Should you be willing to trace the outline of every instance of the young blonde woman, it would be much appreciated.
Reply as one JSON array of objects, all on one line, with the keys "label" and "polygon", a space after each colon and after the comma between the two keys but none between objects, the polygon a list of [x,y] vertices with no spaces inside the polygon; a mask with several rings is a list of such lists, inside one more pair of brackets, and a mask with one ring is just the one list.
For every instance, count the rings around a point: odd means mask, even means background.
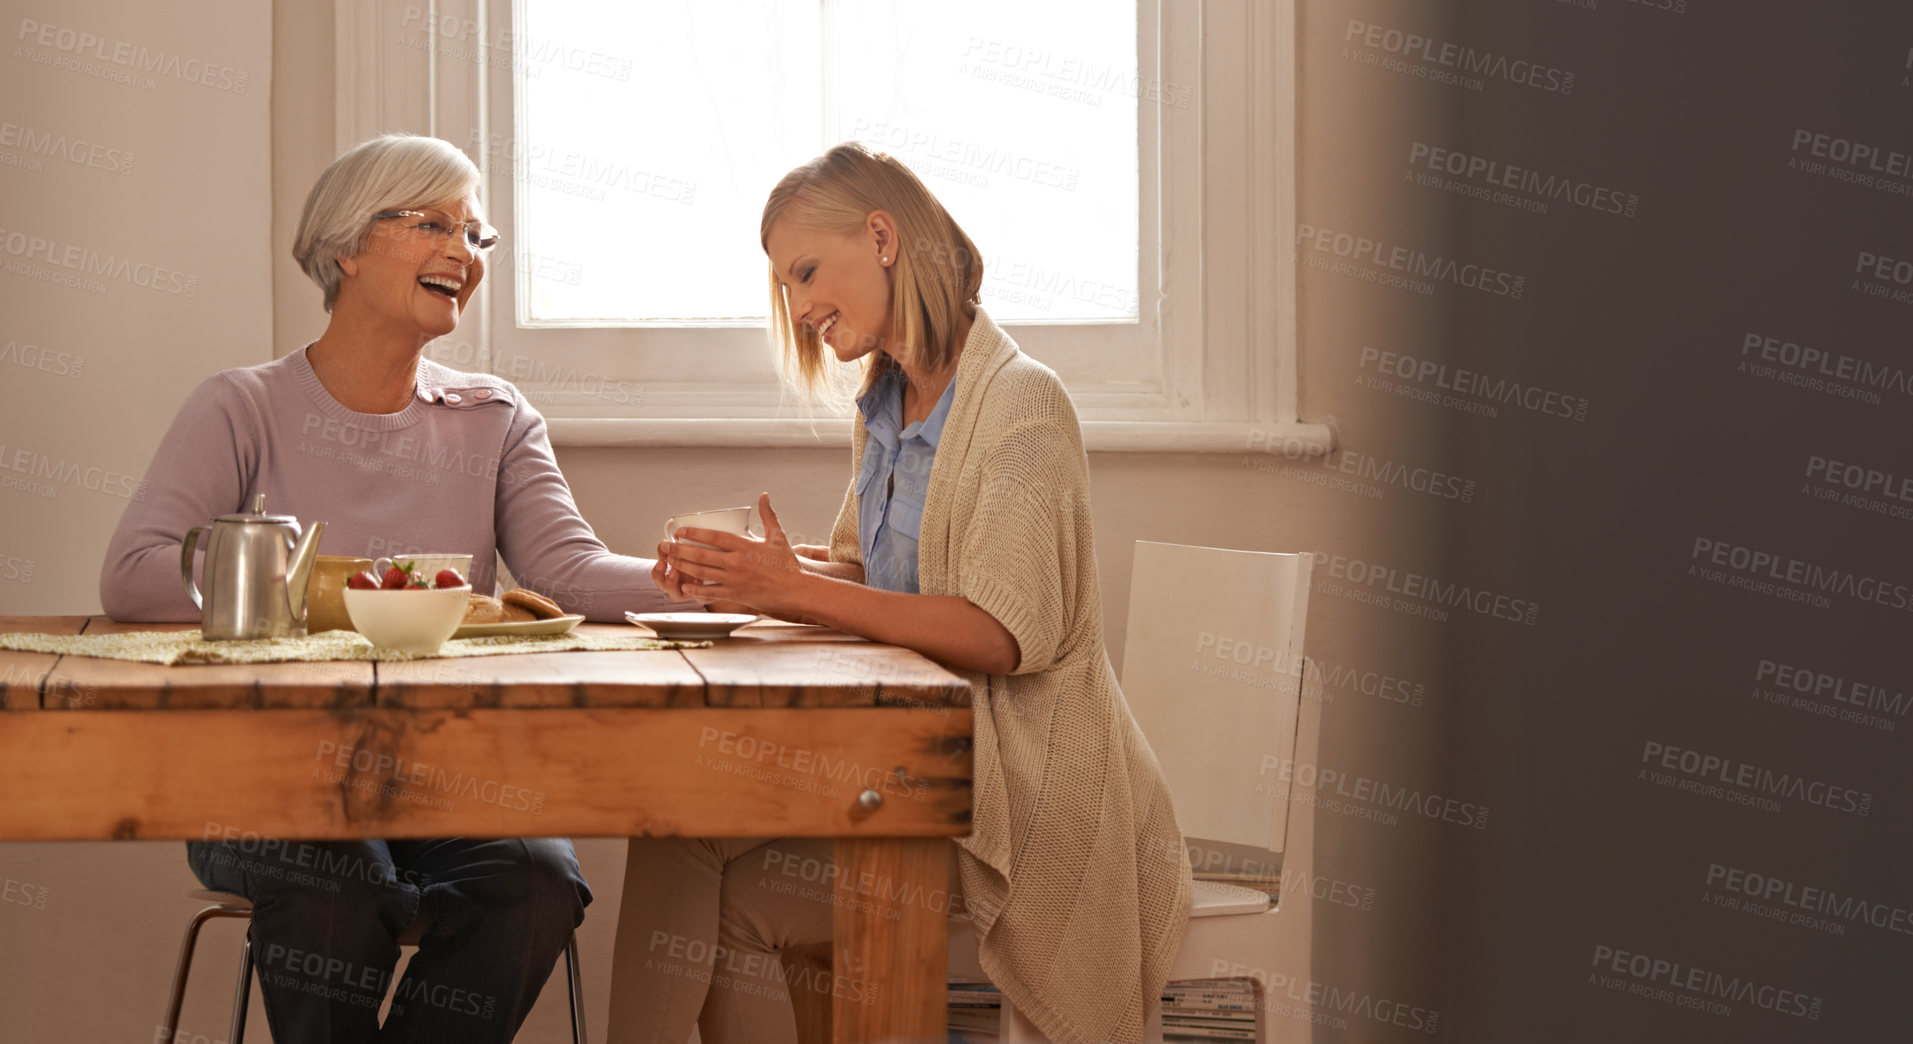
[{"label": "young blonde woman", "polygon": [[[826,378],[825,351],[863,369],[849,487],[828,548],[792,548],[763,496],[764,539],[688,529],[660,547],[653,578],[670,597],[729,602],[914,649],[968,676],[976,698],[974,833],[957,841],[957,876],[977,934],[981,964],[1007,997],[1055,1042],[1138,1041],[1179,946],[1190,900],[1190,871],[1158,764],[1127,710],[1105,651],[1089,508],[1087,463],[1072,403],[1055,374],[1028,356],[977,306],[983,266],[975,246],[926,187],[897,160],[851,142],[792,171],[772,190],[759,227],[771,268],[771,331],[789,372],[813,390]],[[783,948],[829,938],[831,906],[790,887],[804,867],[829,866],[829,840],[639,840],[633,842],[627,870],[613,999],[615,1039],[682,1043],[696,1022],[704,1044],[795,1043],[794,1018],[775,955]]]}]

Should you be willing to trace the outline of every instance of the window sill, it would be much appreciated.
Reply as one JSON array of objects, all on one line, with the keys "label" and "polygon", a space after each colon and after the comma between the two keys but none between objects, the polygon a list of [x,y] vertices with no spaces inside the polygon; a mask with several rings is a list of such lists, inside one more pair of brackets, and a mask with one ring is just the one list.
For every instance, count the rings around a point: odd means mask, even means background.
[{"label": "window sill", "polygon": [[[561,447],[632,448],[848,448],[852,423],[846,418],[820,418],[813,422],[796,419],[572,418],[547,418],[552,444]],[[1087,450],[1094,452],[1226,453],[1247,452],[1279,453],[1294,460],[1325,456],[1335,448],[1335,434],[1330,424],[1306,422],[1207,422],[1089,421],[1081,423]]]}]

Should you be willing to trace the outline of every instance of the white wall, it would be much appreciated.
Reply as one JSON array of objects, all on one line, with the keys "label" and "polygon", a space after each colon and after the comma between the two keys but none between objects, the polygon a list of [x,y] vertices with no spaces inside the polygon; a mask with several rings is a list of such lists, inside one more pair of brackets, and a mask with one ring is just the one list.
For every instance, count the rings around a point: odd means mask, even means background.
[{"label": "white wall", "polygon": [[[105,545],[182,398],[211,371],[271,359],[270,9],[240,0],[204,5],[185,18],[172,6],[120,1],[92,6],[9,2],[0,13],[0,297],[0,614],[97,612],[100,563]],[[0,1040],[152,1041],[192,882],[178,843],[132,845],[0,845],[0,878],[18,895],[31,885],[37,905],[8,904],[0,915]],[[210,974],[190,1011],[201,1031],[225,1035]],[[217,979],[229,992],[238,937],[229,923],[213,934],[223,965]]]},{"label": "white wall", "polygon": [[[271,358],[269,109],[272,69],[270,11],[256,4],[227,1],[182,19],[172,7],[122,1],[81,10],[73,5],[6,3],[0,19],[7,40],[0,70],[0,358],[0,554],[32,563],[29,583],[1,559],[0,614],[97,612],[100,560],[106,543],[183,396],[210,372]],[[152,1040],[174,948],[189,909],[182,892],[193,883],[179,845],[0,845],[0,878],[34,885],[45,908],[10,905],[0,913],[0,966],[11,981],[0,991],[0,1040]],[[82,288],[45,277],[83,277]],[[33,237],[58,245],[35,249]]]},{"label": "white wall", "polygon": [[269,123],[271,60],[269,11],[233,0],[184,19],[169,7],[120,0],[85,12],[70,5],[10,3],[5,17],[6,53],[0,65],[0,332],[0,554],[32,563],[31,572],[0,567],[0,613],[47,613],[96,611],[100,555],[184,394],[210,372],[271,358]]}]

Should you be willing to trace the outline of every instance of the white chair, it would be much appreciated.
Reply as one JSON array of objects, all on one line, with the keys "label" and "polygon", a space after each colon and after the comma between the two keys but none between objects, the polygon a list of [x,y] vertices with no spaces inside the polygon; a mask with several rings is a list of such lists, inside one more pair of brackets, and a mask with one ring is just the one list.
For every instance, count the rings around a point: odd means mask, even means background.
[{"label": "white chair", "polygon": [[[1291,805],[1288,777],[1296,764],[1315,764],[1320,724],[1320,702],[1301,700],[1304,632],[1312,563],[1310,555],[1238,551],[1141,541],[1136,545],[1121,685],[1130,709],[1164,769],[1183,835],[1206,863],[1278,871],[1287,892],[1274,906],[1265,893],[1197,881],[1189,923],[1170,981],[1244,977],[1256,983],[1256,1044],[1302,1044],[1310,1039],[1310,1023],[1304,1018],[1272,1020],[1260,994],[1270,980],[1310,982],[1314,816],[1311,805]],[[953,922],[950,974],[982,979],[973,933]],[[1047,1044],[1031,1022],[1006,1004],[1001,1019],[1001,1044]],[[1145,1032],[1148,1041],[1163,1040],[1159,1016]]]},{"label": "white chair", "polygon": [[[224,917],[250,921],[253,908],[249,899],[234,893],[191,889],[187,897],[213,903],[195,914],[186,931],[176,965],[159,1039],[171,1042],[178,1036],[177,1028],[199,931],[208,920]],[[242,1044],[255,965],[249,931],[242,939],[241,959],[228,1038],[229,1044]],[[573,1044],[587,1044],[576,933],[568,940],[565,952]],[[429,918],[422,908],[397,940],[401,947],[416,946],[429,926]]]}]

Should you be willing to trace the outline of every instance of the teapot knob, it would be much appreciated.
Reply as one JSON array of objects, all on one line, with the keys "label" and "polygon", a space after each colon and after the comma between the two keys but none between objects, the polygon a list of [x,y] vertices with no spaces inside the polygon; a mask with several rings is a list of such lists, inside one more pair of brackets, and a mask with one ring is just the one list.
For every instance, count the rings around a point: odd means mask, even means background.
[{"label": "teapot knob", "polygon": [[253,515],[265,515],[265,508],[266,494],[262,492],[257,494],[253,506]]}]

